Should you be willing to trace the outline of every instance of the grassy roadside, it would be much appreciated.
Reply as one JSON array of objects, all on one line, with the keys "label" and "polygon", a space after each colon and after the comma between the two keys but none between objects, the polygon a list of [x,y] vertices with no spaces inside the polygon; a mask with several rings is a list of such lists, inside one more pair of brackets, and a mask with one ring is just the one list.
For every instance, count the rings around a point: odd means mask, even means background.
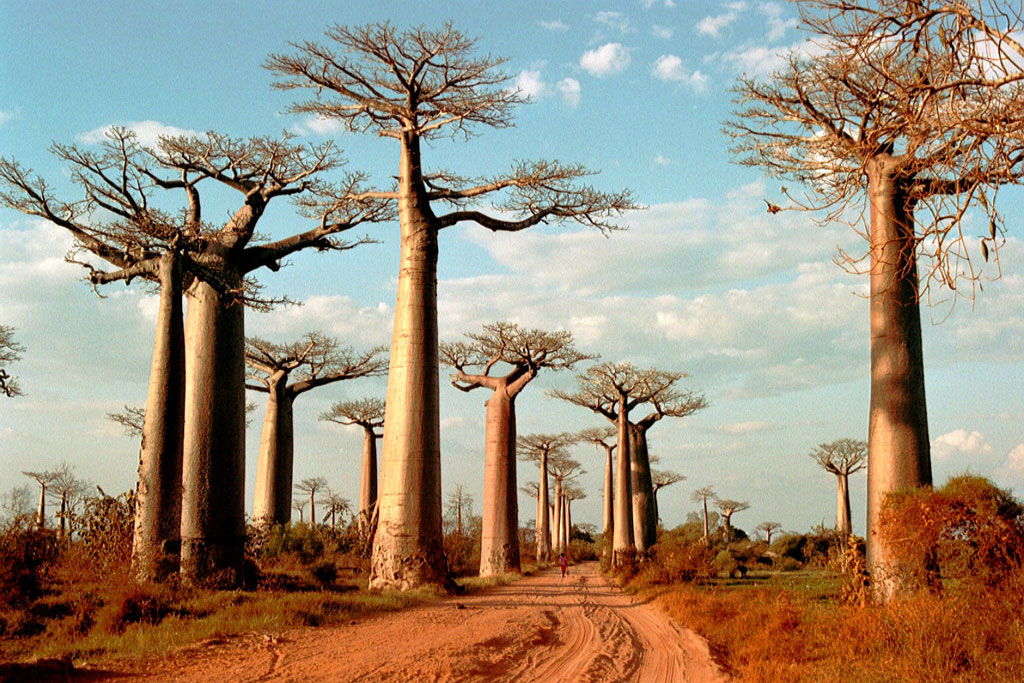
[{"label": "grassy roadside", "polygon": [[[57,591],[37,604],[34,617],[39,621],[34,635],[21,638],[0,638],[0,662],[27,661],[52,658],[69,659],[76,665],[158,656],[198,642],[256,632],[280,632],[296,628],[337,625],[376,614],[387,613],[440,600],[447,596],[435,589],[424,588],[403,592],[395,591],[369,592],[364,580],[337,580],[325,585],[292,580],[290,589],[243,591],[186,590],[154,585],[134,585],[115,576],[101,583],[73,586],[73,590]],[[510,574],[488,578],[470,577],[457,580],[463,595],[516,581],[522,576]],[[523,576],[536,572],[537,566],[525,565]]]},{"label": "grassy roadside", "polygon": [[677,621],[705,637],[718,664],[738,681],[842,681],[850,683],[892,681],[1020,681],[1024,665],[1024,600],[1019,586],[996,591],[947,591],[943,596],[921,593],[889,605],[861,607],[843,604],[838,599],[840,579],[824,571],[752,574],[741,580],[714,579],[703,585],[646,586],[627,582],[626,587],[642,599],[651,599]]}]

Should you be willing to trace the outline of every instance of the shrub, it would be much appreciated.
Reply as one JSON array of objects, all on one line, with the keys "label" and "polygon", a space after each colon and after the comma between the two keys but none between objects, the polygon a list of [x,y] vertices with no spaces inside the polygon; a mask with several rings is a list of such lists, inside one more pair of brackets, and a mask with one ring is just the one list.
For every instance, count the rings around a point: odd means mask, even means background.
[{"label": "shrub", "polygon": [[84,502],[79,533],[85,556],[97,571],[106,572],[126,567],[130,561],[133,539],[135,495],[129,491],[115,497],[105,495],[87,498]]},{"label": "shrub", "polygon": [[1000,489],[983,477],[964,475],[952,478],[940,489],[923,488],[889,494],[883,504],[879,517],[879,531],[891,546],[900,579],[908,584],[937,588],[939,578],[955,579],[963,583],[980,583],[986,586],[995,586],[1018,574],[1024,566],[1024,508],[1008,491]]},{"label": "shrub", "polygon": [[52,530],[30,528],[19,525],[13,525],[0,535],[0,607],[24,607],[42,595],[47,581],[52,571],[60,550],[55,534]]}]

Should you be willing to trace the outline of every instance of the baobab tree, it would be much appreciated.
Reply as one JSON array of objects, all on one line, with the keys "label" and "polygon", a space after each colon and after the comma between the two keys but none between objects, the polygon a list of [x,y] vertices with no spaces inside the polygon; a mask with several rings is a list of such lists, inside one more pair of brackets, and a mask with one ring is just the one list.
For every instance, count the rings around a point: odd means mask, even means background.
[{"label": "baobab tree", "polygon": [[46,507],[47,487],[57,479],[58,473],[54,471],[36,471],[34,472],[26,471],[22,474],[32,479],[40,486],[40,493],[36,512],[34,522],[37,528],[41,529],[46,527]]},{"label": "baobab tree", "polygon": [[[374,542],[370,586],[407,588],[426,583],[446,583],[445,560],[441,549],[438,354],[436,279],[439,231],[463,223],[475,223],[493,231],[520,231],[541,223],[574,222],[606,232],[617,228],[612,219],[636,206],[629,192],[604,193],[582,182],[592,173],[582,166],[543,161],[517,163],[509,172],[487,179],[467,179],[447,171],[426,171],[421,160],[421,142],[446,134],[468,133],[477,126],[502,128],[511,124],[512,109],[524,100],[500,69],[503,59],[475,56],[476,43],[447,24],[436,31],[420,27],[402,31],[386,22],[357,27],[334,26],[325,32],[330,44],[296,43],[294,55],[272,55],[265,66],[279,77],[276,86],[282,89],[311,89],[315,98],[294,104],[290,111],[336,120],[357,132],[371,130],[400,144],[396,186],[364,195],[397,203],[401,235],[401,249],[382,458],[380,528]],[[489,213],[480,207],[486,203],[499,211]]]},{"label": "baobab tree", "polygon": [[[676,390],[673,385],[686,374],[650,369],[640,369],[629,363],[603,363],[591,367],[577,377],[579,389],[575,392],[554,391],[551,395],[602,415],[617,426],[617,456],[614,495],[615,503],[613,531],[613,566],[634,561],[637,552],[644,554],[656,540],[656,520],[647,450],[646,431],[665,415],[685,416],[707,405],[706,400],[700,395]],[[628,417],[633,408],[651,402],[653,411],[635,424]]]},{"label": "baobab tree", "polygon": [[349,509],[349,500],[327,487],[323,497],[322,502],[327,508],[322,522],[326,523],[327,519],[330,518],[330,528],[334,531],[337,527],[337,518],[346,513]]},{"label": "baobab tree", "polygon": [[[919,303],[934,284],[958,292],[966,282],[969,297],[981,288],[982,262],[998,258],[1004,216],[995,208],[999,187],[1024,180],[1024,51],[1019,38],[1024,27],[1024,10],[982,0],[951,3],[940,0],[798,0],[803,26],[814,35],[820,54],[791,53],[785,67],[764,81],[744,77],[738,82],[735,118],[726,124],[741,162],[808,185],[806,193],[784,192],[792,209],[816,210],[823,221],[846,220],[868,238],[867,253],[861,259],[842,253],[839,262],[855,271],[866,257],[870,283],[871,390],[869,415],[868,516],[868,563],[878,598],[888,598],[899,588],[887,569],[891,553],[875,529],[879,509],[887,493],[932,484],[926,407]],[[973,228],[977,214],[984,216],[987,230]],[[924,265],[925,277],[919,280],[918,265]]]},{"label": "baobab tree", "polygon": [[[654,515],[656,520],[660,520],[660,515],[657,496],[661,489],[679,482],[686,480],[685,476],[677,472],[670,470],[652,470],[651,476],[652,482],[652,493],[654,504]],[[650,459],[652,463],[657,460],[653,455]]]},{"label": "baobab tree", "polygon": [[586,498],[586,493],[580,485],[571,481],[563,487],[563,497],[565,501],[565,520],[566,548],[572,540],[573,523],[572,518],[572,504],[574,501],[581,500]]},{"label": "baobab tree", "polygon": [[[74,235],[76,246],[69,258],[87,268],[92,285],[144,279],[158,284],[160,295],[137,494],[133,566],[139,578],[157,578],[165,551],[181,542],[181,572],[187,582],[224,570],[241,577],[244,540],[244,306],[273,304],[256,296],[257,283],[248,274],[262,268],[278,270],[282,260],[301,249],[346,250],[366,240],[346,242],[336,236],[363,222],[387,219],[393,213],[386,202],[358,195],[361,176],[350,173],[329,187],[321,176],[342,163],[333,145],[294,145],[289,137],[236,139],[212,132],[199,136],[162,137],[154,148],[140,146],[133,131],[113,127],[98,150],[54,144],[54,154],[70,165],[72,179],[81,187],[85,198],[72,202],[55,199],[47,183],[13,161],[0,158],[0,203],[50,222]],[[281,197],[291,197],[315,227],[269,243],[256,239],[256,227],[270,203]],[[219,229],[205,220],[199,190],[209,186],[227,188],[243,196],[237,209]],[[164,211],[163,192],[180,193],[184,200],[182,211]],[[87,250],[114,269],[106,271],[76,255]],[[182,292],[189,298],[188,319],[182,325]]]},{"label": "baobab tree", "polygon": [[850,475],[859,471],[867,466],[868,446],[867,442],[845,438],[831,442],[820,444],[809,454],[821,467],[835,476],[837,485],[836,508],[836,532],[845,536],[852,533],[851,514],[848,479]]},{"label": "baobab tree", "polygon": [[74,475],[73,468],[67,463],[62,463],[55,471],[53,480],[47,493],[57,499],[58,507],[58,536],[62,539],[69,537],[74,530],[71,525],[75,515],[75,510],[81,502],[90,485]]},{"label": "baobab tree", "polygon": [[762,532],[765,536],[766,544],[770,546],[773,533],[781,528],[781,524],[769,520],[758,525],[754,530]]},{"label": "baobab tree", "polygon": [[329,411],[322,413],[319,419],[345,425],[358,425],[363,431],[363,441],[360,483],[360,494],[358,512],[358,524],[361,532],[366,533],[377,501],[377,457],[376,440],[383,435],[378,430],[383,426],[385,413],[385,401],[377,398],[360,399],[362,400],[338,402],[332,405]]},{"label": "baobab tree", "polygon": [[749,509],[750,506],[748,502],[743,502],[730,499],[716,499],[715,504],[722,516],[724,540],[728,543],[732,541],[733,533],[731,523],[731,518],[734,513]]},{"label": "baobab tree", "polygon": [[465,491],[464,485],[460,484],[456,484],[448,497],[445,512],[451,526],[452,533],[460,540],[464,538],[464,520],[472,516],[473,497]]},{"label": "baobab tree", "polygon": [[694,502],[701,502],[702,506],[703,520],[703,537],[706,543],[709,539],[709,525],[708,502],[709,499],[713,501],[717,500],[717,496],[711,486],[707,486],[693,492],[690,499]]},{"label": "baobab tree", "polygon": [[25,349],[14,340],[14,327],[0,324],[0,396],[13,397],[22,393],[16,379],[9,374],[7,370],[8,365],[20,359],[20,355]]},{"label": "baobab tree", "polygon": [[607,540],[611,541],[614,525],[614,501],[613,497],[614,485],[614,451],[617,446],[615,439],[618,432],[614,426],[609,426],[605,428],[589,428],[576,433],[576,439],[581,442],[590,442],[605,452],[604,486],[603,491],[603,509],[602,532]]},{"label": "baobab tree", "polygon": [[[439,348],[441,362],[454,368],[451,385],[466,393],[481,387],[492,391],[486,402],[484,470],[484,490],[480,576],[520,571],[516,462],[516,398],[541,369],[562,370],[590,357],[576,350],[571,333],[563,331],[550,332],[538,329],[527,329],[509,321],[484,325],[482,333],[467,333],[465,341],[441,344]],[[504,374],[491,374],[500,366]]]},{"label": "baobab tree", "polygon": [[313,477],[301,480],[294,488],[296,493],[305,494],[308,498],[310,513],[310,524],[312,528],[316,523],[316,497],[318,492],[327,488],[327,480],[323,477]]},{"label": "baobab tree", "polygon": [[553,553],[557,554],[565,551],[568,544],[569,529],[568,524],[568,505],[566,497],[566,490],[576,477],[584,473],[579,462],[569,456],[565,449],[548,454],[548,469],[554,481],[554,542]]},{"label": "baobab tree", "polygon": [[569,433],[549,434],[536,433],[519,436],[517,440],[517,451],[520,458],[537,464],[539,469],[536,528],[537,545],[536,558],[539,563],[551,560],[552,542],[552,515],[549,508],[550,502],[548,481],[550,470],[549,466],[552,458],[568,458],[568,447],[577,442],[574,435]]},{"label": "baobab tree", "polygon": [[268,394],[268,399],[260,444],[253,513],[254,522],[264,524],[286,524],[290,516],[289,503],[292,489],[294,446],[293,421],[293,405],[298,396],[313,389],[339,381],[381,375],[386,371],[387,361],[382,357],[383,349],[378,347],[365,351],[356,351],[350,347],[341,347],[337,341],[318,332],[310,332],[298,341],[288,344],[280,344],[253,337],[246,339],[245,360],[251,370],[248,374],[246,388]]},{"label": "baobab tree", "polygon": [[310,502],[309,499],[302,497],[304,498],[296,498],[292,500],[292,509],[299,513],[299,524],[304,524],[304,512],[306,505]]}]

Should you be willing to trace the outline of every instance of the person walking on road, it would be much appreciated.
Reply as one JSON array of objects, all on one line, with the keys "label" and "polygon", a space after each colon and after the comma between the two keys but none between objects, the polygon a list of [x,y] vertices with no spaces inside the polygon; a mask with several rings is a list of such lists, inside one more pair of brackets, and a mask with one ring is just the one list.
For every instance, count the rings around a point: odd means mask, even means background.
[{"label": "person walking on road", "polygon": [[559,562],[561,570],[561,577],[563,578],[566,576],[568,563],[566,556],[564,552],[562,552],[559,557]]}]

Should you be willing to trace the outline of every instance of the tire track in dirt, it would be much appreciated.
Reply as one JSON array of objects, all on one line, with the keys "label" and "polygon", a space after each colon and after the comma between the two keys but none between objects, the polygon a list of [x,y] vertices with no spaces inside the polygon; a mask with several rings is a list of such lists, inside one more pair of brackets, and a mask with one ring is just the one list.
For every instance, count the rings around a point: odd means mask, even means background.
[{"label": "tire track in dirt", "polygon": [[128,665],[126,671],[110,673],[150,681],[440,681],[545,681],[635,681],[698,682],[726,680],[712,662],[707,646],[697,635],[674,624],[669,617],[652,605],[635,602],[597,572],[595,563],[574,566],[565,580],[553,569],[469,596],[447,598],[426,605],[355,621],[346,626],[299,629],[281,634],[251,635],[210,647],[193,648],[175,656]]}]

